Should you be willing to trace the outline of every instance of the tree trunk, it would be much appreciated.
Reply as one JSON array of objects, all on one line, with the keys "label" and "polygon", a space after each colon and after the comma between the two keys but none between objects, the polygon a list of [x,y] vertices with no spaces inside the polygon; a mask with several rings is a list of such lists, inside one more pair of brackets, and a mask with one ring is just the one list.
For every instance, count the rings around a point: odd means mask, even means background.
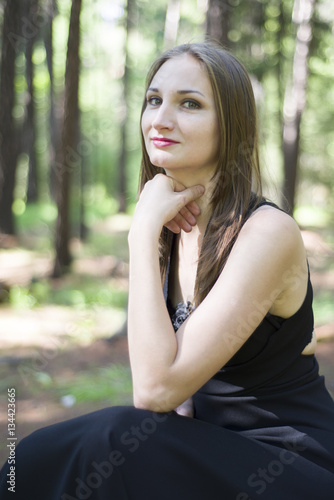
[{"label": "tree trunk", "polygon": [[59,129],[60,120],[56,113],[55,108],[54,82],[53,65],[53,19],[56,12],[56,0],[48,0],[47,6],[48,10],[48,22],[45,26],[43,32],[44,43],[46,51],[46,56],[50,82],[50,87],[49,100],[50,104],[49,113],[49,129],[50,137],[49,150],[50,172],[49,178],[50,182],[50,190],[52,198],[56,200],[55,184],[56,186],[56,168],[55,164],[56,160],[56,152],[60,144],[60,134]]},{"label": "tree trunk", "polygon": [[118,191],[119,205],[118,212],[125,212],[127,207],[127,175],[126,171],[127,157],[127,123],[128,111],[129,81],[129,75],[130,71],[129,64],[129,38],[132,28],[133,20],[134,0],[128,0],[127,5],[126,30],[124,53],[125,60],[124,63],[124,72],[122,80],[123,90],[123,94],[121,99],[123,104],[121,123],[121,148],[118,165],[119,181]]},{"label": "tree trunk", "polygon": [[87,239],[88,229],[85,223],[85,201],[84,197],[86,182],[86,164],[85,157],[82,157],[82,161],[80,175],[80,208],[79,219],[80,217],[79,224],[79,236],[81,241],[85,241]]},{"label": "tree trunk", "polygon": [[[38,198],[38,177],[36,160],[35,141],[36,140],[35,125],[34,85],[33,83],[34,75],[34,67],[32,59],[34,44],[36,38],[35,34],[27,39],[26,48],[26,68],[27,92],[26,117],[25,120],[23,136],[24,144],[24,149],[27,153],[29,158],[28,185],[27,186],[27,202],[35,202]],[[38,0],[28,0],[26,5],[27,11],[27,18],[30,22],[36,14],[38,10]]]},{"label": "tree trunk", "polygon": [[57,198],[58,212],[56,232],[56,240],[55,244],[56,254],[53,276],[58,278],[64,272],[71,262],[71,258],[69,246],[70,234],[70,202],[71,172],[81,167],[81,158],[77,151],[78,139],[79,113],[78,99],[79,81],[80,62],[79,55],[80,33],[80,22],[81,0],[73,0],[72,5],[70,21],[66,67],[65,78],[65,90],[64,119],[62,129],[62,134],[61,149],[58,162],[56,163],[57,185]]},{"label": "tree trunk", "polygon": [[295,52],[293,63],[293,70],[291,82],[286,89],[283,111],[283,147],[284,169],[283,197],[282,206],[292,215],[295,203],[295,193],[297,180],[300,136],[300,129],[302,114],[306,104],[306,93],[308,74],[308,65],[309,49],[312,38],[312,28],[311,24],[314,7],[316,0],[295,0],[292,19],[297,28]]},{"label": "tree trunk", "polygon": [[164,34],[164,50],[171,48],[176,45],[179,24],[180,16],[180,0],[169,0],[166,13],[165,27]]},{"label": "tree trunk", "polygon": [[218,42],[224,46],[225,48],[229,48],[230,44],[228,37],[229,25],[229,20],[230,6],[228,0],[209,0],[206,23],[207,28],[207,35],[210,39]]},{"label": "tree trunk", "polygon": [[19,49],[19,45],[12,42],[14,33],[17,37],[20,30],[21,6],[20,0],[7,0],[4,11],[1,65],[0,104],[0,232],[7,234],[15,234],[15,224],[12,209],[16,167],[18,151],[18,138],[15,129],[15,125],[13,117],[13,111],[15,95],[14,83],[15,73],[15,65],[16,53]]}]

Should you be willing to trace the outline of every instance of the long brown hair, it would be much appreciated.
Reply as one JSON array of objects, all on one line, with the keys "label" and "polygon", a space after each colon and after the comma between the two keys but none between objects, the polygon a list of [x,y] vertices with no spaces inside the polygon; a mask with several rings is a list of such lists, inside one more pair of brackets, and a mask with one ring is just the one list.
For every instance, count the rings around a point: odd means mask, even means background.
[{"label": "long brown hair", "polygon": [[[194,301],[196,306],[204,299],[216,281],[224,266],[243,224],[259,203],[262,191],[259,160],[256,106],[250,79],[245,68],[232,54],[215,44],[204,42],[205,43],[185,44],[167,51],[154,62],[147,76],[146,90],[159,69],[168,60],[186,53],[199,60],[206,70],[211,83],[219,122],[220,144],[219,156],[216,169],[212,179],[214,188],[210,202],[212,214],[204,235],[198,263]],[[142,190],[146,182],[151,179],[158,173],[165,173],[163,169],[152,164],[147,153],[142,134],[142,156],[140,190]],[[171,247],[172,233],[164,227],[160,237],[160,264],[162,280],[165,276]],[[146,107],[145,98],[142,109],[142,115]]]}]

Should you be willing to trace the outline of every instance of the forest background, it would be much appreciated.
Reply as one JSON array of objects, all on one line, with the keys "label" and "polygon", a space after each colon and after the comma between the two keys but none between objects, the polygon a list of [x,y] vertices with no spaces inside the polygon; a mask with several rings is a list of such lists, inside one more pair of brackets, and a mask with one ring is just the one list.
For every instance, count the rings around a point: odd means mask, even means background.
[{"label": "forest background", "polygon": [[[332,338],[334,334],[334,260],[334,3],[329,0],[126,0],[0,0],[1,49],[0,98],[0,334],[1,408],[6,409],[6,388],[15,386],[18,396],[18,431],[20,436],[43,424],[105,405],[131,402],[131,381],[128,364],[125,329],[128,279],[128,254],[126,237],[136,199],[140,158],[139,118],[146,75],[151,62],[163,50],[177,44],[202,40],[206,37],[219,41],[243,61],[251,75],[259,111],[262,160],[266,194],[292,214],[300,225],[309,256],[315,294],[315,318],[319,338]],[[5,426],[7,413],[4,409],[0,424]]]}]

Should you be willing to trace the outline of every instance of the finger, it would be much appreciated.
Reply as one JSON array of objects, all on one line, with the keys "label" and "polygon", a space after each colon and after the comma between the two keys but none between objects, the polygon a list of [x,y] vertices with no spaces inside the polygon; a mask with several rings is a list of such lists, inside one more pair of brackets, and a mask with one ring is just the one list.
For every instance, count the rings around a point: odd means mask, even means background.
[{"label": "finger", "polygon": [[190,201],[186,206],[189,211],[196,217],[201,213],[200,207],[198,205],[195,201]]},{"label": "finger", "polygon": [[174,220],[172,220],[164,224],[166,228],[170,230],[172,232],[176,234],[179,234],[181,229],[180,228],[176,223]]},{"label": "finger", "polygon": [[169,178],[171,183],[173,187],[174,192],[181,192],[185,190],[186,188],[185,186],[178,181],[172,177],[168,176],[165,177]]},{"label": "finger", "polygon": [[180,408],[175,410],[177,414],[181,416],[193,418],[193,411],[184,408]]},{"label": "finger", "polygon": [[179,212],[172,220],[177,224],[179,228],[186,232],[190,232],[192,229],[193,225],[192,225],[189,223],[187,221]]},{"label": "finger", "polygon": [[[178,214],[164,225],[173,232],[178,234],[182,228],[185,232],[189,232],[193,229],[191,228],[197,224],[196,218],[188,208],[189,204],[187,206],[182,208]],[[192,210],[194,210],[196,215],[200,215],[200,210],[198,206],[195,202],[191,202],[192,206]],[[198,209],[194,209],[195,206]]]},{"label": "finger", "polygon": [[[174,192],[178,192],[187,193],[187,195],[190,195],[189,202],[192,208],[193,206],[195,211],[199,210],[199,209],[198,205],[192,200],[194,200],[203,195],[203,194],[205,190],[204,186],[200,185],[195,185],[188,188],[187,188],[182,184],[178,181],[171,177],[167,176],[165,176],[169,178],[173,186]],[[192,210],[191,208],[189,209]]]},{"label": "finger", "polygon": [[193,417],[194,415],[194,410],[192,406],[193,405],[183,404],[176,408],[175,412],[182,416]]},{"label": "finger", "polygon": [[180,214],[191,226],[195,226],[197,222],[196,218],[189,210],[186,205],[180,212]]},{"label": "finger", "polygon": [[183,191],[177,193],[177,194],[179,198],[179,208],[178,212],[180,212],[180,210],[191,202],[197,199],[204,194],[205,189],[203,186],[199,185],[195,185],[188,188]]},{"label": "finger", "polygon": [[177,214],[174,218],[164,224],[165,228],[166,227],[174,233],[177,234],[182,230],[186,232],[191,232],[193,226],[186,221],[180,214]]}]

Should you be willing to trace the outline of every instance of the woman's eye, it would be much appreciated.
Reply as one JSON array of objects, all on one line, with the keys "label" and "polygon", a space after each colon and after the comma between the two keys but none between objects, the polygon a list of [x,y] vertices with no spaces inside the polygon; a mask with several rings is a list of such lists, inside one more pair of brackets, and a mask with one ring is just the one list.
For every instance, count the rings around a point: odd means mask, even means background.
[{"label": "woman's eye", "polygon": [[183,106],[188,109],[196,109],[200,108],[200,104],[195,101],[191,100],[187,100],[183,102]]},{"label": "woman's eye", "polygon": [[154,96],[147,98],[147,103],[153,106],[156,106],[161,104],[161,98],[157,97],[152,97]]}]

